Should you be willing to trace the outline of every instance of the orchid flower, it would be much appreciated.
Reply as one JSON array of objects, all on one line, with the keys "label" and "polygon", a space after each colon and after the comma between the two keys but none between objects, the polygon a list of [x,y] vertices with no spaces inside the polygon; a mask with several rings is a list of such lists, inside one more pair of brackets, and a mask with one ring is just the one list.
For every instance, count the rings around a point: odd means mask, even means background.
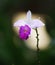
[{"label": "orchid flower", "polygon": [[26,18],[25,20],[19,20],[14,23],[14,27],[20,27],[19,32],[19,37],[22,39],[26,39],[24,40],[28,39],[32,28],[35,29],[45,25],[42,21],[41,23],[41,20],[37,19],[32,19],[32,15],[30,9],[27,13]]}]

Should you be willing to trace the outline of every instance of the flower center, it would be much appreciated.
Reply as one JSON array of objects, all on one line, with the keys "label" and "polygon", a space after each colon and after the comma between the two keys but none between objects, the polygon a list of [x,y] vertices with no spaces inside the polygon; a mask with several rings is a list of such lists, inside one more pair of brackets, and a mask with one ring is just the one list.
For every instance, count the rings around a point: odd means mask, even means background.
[{"label": "flower center", "polygon": [[27,32],[27,30],[24,30],[24,32]]}]

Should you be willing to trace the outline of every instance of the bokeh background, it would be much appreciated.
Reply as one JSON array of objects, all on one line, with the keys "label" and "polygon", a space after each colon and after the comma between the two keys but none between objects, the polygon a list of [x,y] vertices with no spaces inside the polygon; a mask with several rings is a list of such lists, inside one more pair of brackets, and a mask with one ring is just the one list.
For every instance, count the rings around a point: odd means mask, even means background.
[{"label": "bokeh background", "polygon": [[46,22],[44,22],[46,26],[45,25],[46,29],[46,30],[48,34],[51,38],[51,41],[48,47],[49,48],[43,49],[45,50],[40,50],[40,58],[39,56],[40,61],[40,65],[55,65],[55,0],[0,0],[0,65],[37,65],[36,57],[37,58],[36,50],[31,49],[26,46],[24,41],[20,39],[19,38],[15,31],[14,32],[12,20],[15,13],[16,14],[20,12],[28,12],[26,11],[30,10],[33,12],[31,13],[38,14],[39,14],[43,16],[45,21]]}]

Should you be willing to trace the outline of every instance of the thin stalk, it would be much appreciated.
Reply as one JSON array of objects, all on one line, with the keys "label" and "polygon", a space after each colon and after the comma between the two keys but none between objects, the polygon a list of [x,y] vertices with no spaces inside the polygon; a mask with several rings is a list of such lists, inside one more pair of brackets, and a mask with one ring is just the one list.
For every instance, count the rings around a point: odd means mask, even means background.
[{"label": "thin stalk", "polygon": [[39,36],[37,28],[34,30],[36,30],[37,38],[36,36],[37,42],[37,65],[40,65],[39,54],[40,49],[39,48],[39,40],[38,36]]}]

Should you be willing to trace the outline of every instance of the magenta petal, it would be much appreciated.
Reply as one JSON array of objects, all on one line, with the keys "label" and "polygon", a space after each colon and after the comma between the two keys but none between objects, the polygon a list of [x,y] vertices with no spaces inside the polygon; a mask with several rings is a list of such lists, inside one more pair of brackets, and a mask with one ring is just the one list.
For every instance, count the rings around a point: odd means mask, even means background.
[{"label": "magenta petal", "polygon": [[27,25],[23,26],[20,26],[19,35],[19,37],[22,39],[26,39],[24,40],[28,39],[29,35],[31,31],[31,28]]},{"label": "magenta petal", "polygon": [[26,35],[27,33],[30,34],[31,30],[31,28],[27,25],[25,25],[25,29],[27,30]]},{"label": "magenta petal", "polygon": [[21,39],[26,40],[28,39],[28,35],[24,33],[20,33],[19,36]]}]

